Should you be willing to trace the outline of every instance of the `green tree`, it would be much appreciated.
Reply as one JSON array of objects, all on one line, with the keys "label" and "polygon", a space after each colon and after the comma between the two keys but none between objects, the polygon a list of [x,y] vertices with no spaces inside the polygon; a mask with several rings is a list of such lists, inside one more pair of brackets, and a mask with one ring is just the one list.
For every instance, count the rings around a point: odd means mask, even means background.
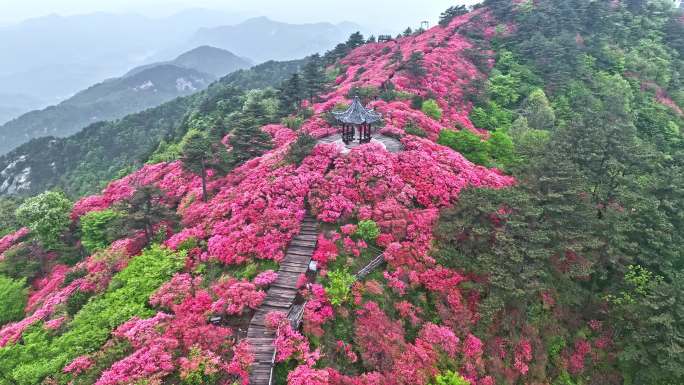
[{"label": "green tree", "polygon": [[3,325],[9,322],[16,321],[24,317],[24,310],[27,303],[27,295],[28,291],[26,287],[26,279],[14,280],[3,275],[0,275],[0,325]]},{"label": "green tree", "polygon": [[320,55],[316,54],[310,57],[310,59],[303,68],[302,74],[302,78],[305,91],[308,98],[311,103],[314,103],[316,96],[325,90],[326,78]]},{"label": "green tree", "polygon": [[470,114],[470,118],[472,122],[476,127],[493,131],[500,129],[505,129],[509,128],[513,120],[513,115],[511,111],[502,107],[498,104],[496,102],[490,101],[483,107],[478,106],[473,108]]},{"label": "green tree", "polygon": [[496,164],[505,169],[518,163],[520,160],[516,153],[515,147],[511,138],[503,131],[494,131],[491,135],[487,142],[488,151],[489,155]]},{"label": "green tree", "polygon": [[423,53],[418,51],[414,51],[411,55],[406,63],[404,63],[403,67],[409,74],[415,78],[419,78],[424,76],[427,72],[425,68],[424,61],[424,57]]},{"label": "green tree", "polygon": [[317,142],[315,138],[307,133],[301,133],[297,136],[297,140],[291,144],[290,148],[287,155],[287,161],[292,164],[299,165],[311,152],[315,146]]},{"label": "green tree", "polygon": [[446,28],[454,18],[469,13],[465,5],[459,5],[457,6],[452,6],[448,8],[448,9],[441,13],[439,20],[439,25]]},{"label": "green tree", "polygon": [[229,153],[229,165],[234,168],[251,159],[260,156],[273,147],[270,135],[262,131],[260,126],[248,126],[246,127],[239,127],[234,130],[230,138],[230,145],[233,147]]},{"label": "green tree", "polygon": [[520,86],[520,79],[510,74],[495,73],[487,80],[487,92],[490,98],[499,105],[505,107],[511,107],[517,102],[520,96],[518,90]]},{"label": "green tree", "polygon": [[19,229],[20,225],[16,217],[15,213],[21,202],[18,198],[10,197],[2,197],[0,200],[0,237],[15,231]]},{"label": "green tree", "polygon": [[522,108],[521,115],[526,118],[530,128],[540,130],[548,130],[553,128],[555,123],[555,113],[551,105],[542,89],[536,89],[529,95],[523,103]]},{"label": "green tree", "polygon": [[287,81],[283,82],[279,88],[279,98],[282,114],[288,114],[297,111],[300,107],[301,102],[305,93],[303,82],[299,73],[295,73]]},{"label": "green tree", "polygon": [[365,40],[363,35],[359,32],[358,31],[356,32],[351,34],[349,38],[346,43],[346,47],[349,49],[353,49],[361,46],[365,44]]},{"label": "green tree", "polygon": [[31,229],[37,236],[46,249],[55,249],[62,245],[61,238],[63,234],[67,229],[70,223],[70,213],[72,205],[63,193],[50,191],[28,199],[20,206],[16,209],[16,216],[19,223]]},{"label": "green tree", "polygon": [[154,186],[139,186],[136,190],[132,197],[123,201],[117,205],[116,209],[124,214],[125,218],[124,222],[124,229],[129,232],[139,231],[143,231],[146,239],[147,243],[151,242],[155,233],[155,225],[163,221],[175,221],[177,218],[176,214],[165,202],[163,192]]},{"label": "green tree", "polygon": [[331,304],[335,306],[339,306],[350,300],[351,286],[355,281],[355,277],[345,270],[339,270],[335,271],[328,272],[328,278],[329,282],[325,289]]},{"label": "green tree", "polygon": [[422,112],[428,116],[436,120],[440,120],[442,116],[442,110],[434,99],[427,99],[422,104]]},{"label": "green tree", "polygon": [[107,210],[90,212],[82,216],[79,221],[81,229],[81,243],[91,253],[105,248],[122,235],[120,230],[121,228],[122,214],[114,210],[109,209]]},{"label": "green tree", "polygon": [[460,153],[469,160],[475,163],[483,165],[488,164],[489,160],[489,156],[487,143],[483,141],[480,137],[467,130],[456,131],[448,130],[441,130],[437,143],[451,148]]},{"label": "green tree", "polygon": [[[181,143],[182,163],[184,169],[201,177],[202,183],[202,198],[205,203],[208,199],[207,186],[207,170],[211,168],[216,171],[219,175],[224,174],[228,168],[228,162],[229,156],[226,148],[221,141],[222,132],[217,128],[208,133],[199,131],[192,129],[186,134]],[[222,126],[219,122],[215,127]]]}]

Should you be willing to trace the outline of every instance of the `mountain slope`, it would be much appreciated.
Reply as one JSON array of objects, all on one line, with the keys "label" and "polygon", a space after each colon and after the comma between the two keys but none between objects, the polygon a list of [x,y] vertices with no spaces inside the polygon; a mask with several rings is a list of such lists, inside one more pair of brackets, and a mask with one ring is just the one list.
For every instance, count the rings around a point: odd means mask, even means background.
[{"label": "mountain slope", "polygon": [[209,46],[201,46],[182,54],[172,61],[168,62],[156,63],[134,68],[123,76],[128,77],[135,75],[144,70],[163,64],[175,65],[175,66],[193,69],[203,73],[210,74],[218,78],[222,77],[237,70],[250,67],[252,64],[250,60],[245,58],[241,58],[228,51]]},{"label": "mountain slope", "polygon": [[[329,56],[329,87],[313,97],[292,77],[280,87],[283,107],[295,110],[282,124],[272,124],[274,92],[248,93],[243,104],[220,91],[187,116],[188,134],[173,139],[192,155],[149,164],[109,184],[102,192],[71,204],[54,191],[29,200],[17,210],[18,226],[0,241],[2,284],[12,299],[1,303],[13,311],[0,331],[0,385],[40,383],[118,385],[147,381],[167,383],[269,383],[295,385],[563,384],[680,384],[684,379],[681,333],[684,326],[684,142],[679,104],[683,14],[673,12],[670,2],[599,2],[588,0],[539,0],[532,2],[489,0],[470,12],[455,6],[443,14],[440,26],[389,42],[364,44],[358,36]],[[344,145],[331,113],[345,108],[358,95],[383,116],[374,142]],[[243,161],[225,169],[222,156]],[[21,290],[26,277],[32,282],[28,295]],[[87,258],[84,246],[99,250]],[[308,66],[304,74],[322,70]]]},{"label": "mountain slope", "polygon": [[202,47],[185,53],[170,63],[160,63],[135,69],[123,77],[107,80],[80,92],[59,104],[39,111],[32,111],[0,126],[0,154],[4,154],[19,145],[33,138],[48,136],[63,137],[71,135],[90,124],[98,121],[118,119],[129,114],[157,106],[174,98],[191,94],[205,88],[216,79],[236,70],[249,67],[251,63],[228,52],[208,47]]}]

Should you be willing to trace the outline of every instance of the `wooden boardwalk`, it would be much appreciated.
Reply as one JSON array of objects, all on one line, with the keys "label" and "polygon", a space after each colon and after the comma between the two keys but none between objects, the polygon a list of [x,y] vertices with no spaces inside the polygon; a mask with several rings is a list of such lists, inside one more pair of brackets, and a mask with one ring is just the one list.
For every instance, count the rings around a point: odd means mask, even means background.
[{"label": "wooden boardwalk", "polygon": [[275,333],[267,330],[264,324],[265,317],[269,312],[278,311],[288,313],[293,305],[297,293],[296,284],[300,275],[306,272],[316,245],[318,234],[318,225],[314,218],[307,214],[301,224],[300,233],[290,242],[284,259],[280,264],[277,280],[271,286],[263,303],[255,313],[250,323],[247,334],[247,340],[251,346],[255,357],[255,361],[251,368],[250,379],[250,385],[269,385],[275,356]]}]

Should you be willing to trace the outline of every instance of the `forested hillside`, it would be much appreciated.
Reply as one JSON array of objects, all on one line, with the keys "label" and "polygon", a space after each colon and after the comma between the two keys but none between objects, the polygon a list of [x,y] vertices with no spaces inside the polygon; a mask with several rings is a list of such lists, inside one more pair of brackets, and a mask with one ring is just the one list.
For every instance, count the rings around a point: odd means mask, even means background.
[{"label": "forested hillside", "polygon": [[275,86],[302,67],[304,60],[286,62],[268,62],[249,69],[237,71],[212,84],[208,90],[173,100],[162,105],[139,113],[130,115],[118,121],[94,123],[75,135],[65,138],[46,137],[32,140],[0,158],[0,195],[33,195],[49,189],[58,188],[75,197],[98,191],[109,181],[117,175],[123,175],[144,163],[166,137],[175,138],[188,128],[183,123],[185,118],[197,108],[203,109],[214,108],[219,101],[235,110],[240,108],[248,90]]},{"label": "forested hillside", "polygon": [[201,47],[181,55],[173,61],[154,64],[134,69],[123,77],[110,79],[92,86],[75,94],[57,105],[30,112],[0,126],[0,154],[6,153],[31,139],[49,136],[66,137],[74,134],[95,122],[113,120],[157,106],[176,98],[193,94],[206,88],[217,79],[235,71],[250,67],[251,63],[226,51],[209,47]]},{"label": "forested hillside", "polygon": [[[272,374],[274,384],[305,385],[584,385],[588,384],[671,385],[684,383],[684,88],[684,15],[668,1],[488,0],[470,10],[456,5],[443,12],[439,25],[381,42],[356,34],[322,57],[313,56],[285,76],[276,62],[226,77],[205,92],[120,121],[90,128],[99,142],[129,119],[158,137],[111,135],[123,144],[106,159],[112,169],[131,168],[98,194],[72,201],[61,192],[45,192],[29,199],[0,200],[0,333],[0,384],[257,384]],[[371,143],[349,146],[333,139],[340,129],[333,112],[345,111],[356,95],[383,117]],[[92,158],[80,176],[56,182],[76,194],[109,177]],[[67,141],[33,142],[43,153]],[[4,159],[21,172],[21,154]],[[308,259],[292,264],[292,254],[315,261],[316,269],[308,270]],[[245,83],[277,87],[245,92]],[[281,306],[290,291],[296,292],[293,306]],[[77,140],[84,152],[96,143]],[[254,336],[255,325],[268,332]]]}]

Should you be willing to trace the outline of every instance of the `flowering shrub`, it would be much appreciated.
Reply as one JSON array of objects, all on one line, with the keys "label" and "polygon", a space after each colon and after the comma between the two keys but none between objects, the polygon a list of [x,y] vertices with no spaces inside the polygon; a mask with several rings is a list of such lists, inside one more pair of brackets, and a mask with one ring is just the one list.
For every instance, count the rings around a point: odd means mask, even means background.
[{"label": "flowering shrub", "polygon": [[12,246],[16,244],[29,234],[30,232],[29,228],[24,227],[17,231],[6,235],[0,239],[0,260],[2,260],[2,254],[6,251]]},{"label": "flowering shrub", "polygon": [[333,318],[334,314],[333,309],[327,295],[327,289],[324,289],[321,285],[315,284],[311,286],[311,294],[309,297],[304,309],[304,328],[305,332],[319,337],[323,335],[323,330],[321,327],[325,322]]},{"label": "flowering shrub", "polygon": [[276,281],[278,277],[278,274],[272,270],[267,270],[257,275],[254,279],[254,284],[260,287],[267,287]]},{"label": "flowering shrub", "polygon": [[202,282],[202,277],[200,276],[193,278],[190,274],[184,273],[180,273],[173,276],[171,280],[160,287],[150,298],[150,305],[162,307],[168,309],[172,309],[176,305],[180,304],[189,296],[190,296],[194,288],[198,287]]},{"label": "flowering shrub", "polygon": [[329,385],[329,374],[327,370],[317,370],[305,365],[300,365],[288,374],[288,385]]},{"label": "flowering shrub", "polygon": [[88,356],[81,356],[74,359],[71,363],[64,367],[63,372],[66,373],[70,373],[74,375],[77,375],[89,369],[94,363]]},{"label": "flowering shrub", "polygon": [[212,290],[219,298],[211,306],[211,310],[216,313],[225,313],[231,315],[241,315],[246,308],[255,309],[259,307],[266,296],[266,292],[258,290],[257,285],[246,281],[238,281],[230,279],[212,286]]}]

